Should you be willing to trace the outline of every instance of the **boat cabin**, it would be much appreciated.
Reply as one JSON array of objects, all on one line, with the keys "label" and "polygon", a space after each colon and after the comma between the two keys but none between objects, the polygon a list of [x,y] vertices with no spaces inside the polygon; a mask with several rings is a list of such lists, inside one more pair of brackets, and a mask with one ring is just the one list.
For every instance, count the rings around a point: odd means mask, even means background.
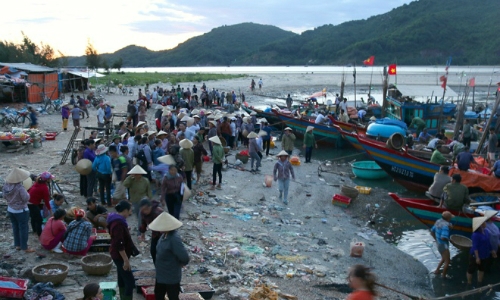
[{"label": "boat cabin", "polygon": [[438,118],[442,117],[444,122],[446,122],[455,116],[457,105],[452,102],[459,97],[451,88],[447,87],[446,94],[446,99],[443,106],[441,101],[436,100],[442,96],[443,90],[440,85],[390,85],[389,87],[385,105],[385,115],[390,118],[399,120],[404,122],[410,124],[412,120],[412,116],[419,117],[426,121],[426,127],[431,130],[435,130],[440,126]]}]

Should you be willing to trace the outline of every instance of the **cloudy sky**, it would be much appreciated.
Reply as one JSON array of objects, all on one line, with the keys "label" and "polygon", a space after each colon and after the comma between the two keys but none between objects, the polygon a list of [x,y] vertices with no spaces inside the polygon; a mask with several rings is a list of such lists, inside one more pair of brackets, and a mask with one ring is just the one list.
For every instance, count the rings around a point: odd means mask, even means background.
[{"label": "cloudy sky", "polygon": [[205,33],[216,27],[247,22],[272,25],[298,33],[326,24],[338,24],[352,20],[365,19],[378,14],[384,13],[411,1],[407,0],[272,0],[263,1],[221,0],[217,1],[207,0],[98,0],[75,1],[59,0],[21,0],[5,2],[3,6],[5,10],[0,19],[0,36],[2,40],[21,42],[23,32],[35,43],[45,42],[66,55],[83,55],[88,41],[92,43],[99,53],[112,52],[131,44],[143,46],[153,50],[169,49],[190,38]]}]

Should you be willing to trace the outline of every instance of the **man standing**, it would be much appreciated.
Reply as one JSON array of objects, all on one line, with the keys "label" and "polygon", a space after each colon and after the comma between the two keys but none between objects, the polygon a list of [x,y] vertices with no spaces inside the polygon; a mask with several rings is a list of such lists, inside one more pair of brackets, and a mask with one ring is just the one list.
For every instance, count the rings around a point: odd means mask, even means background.
[{"label": "man standing", "polygon": [[263,151],[265,151],[267,157],[268,156],[269,156],[270,145],[272,137],[271,136],[272,129],[269,125],[267,121],[267,120],[263,122],[262,123],[263,126],[261,130],[267,133],[265,134],[267,135],[262,136],[263,146]]},{"label": "man standing", "polygon": [[461,181],[461,174],[454,174],[452,177],[452,182],[448,184],[444,187],[443,192],[447,194],[441,200],[439,207],[443,207],[443,204],[448,210],[453,210],[462,211],[462,207],[466,204],[470,203],[468,188],[464,185],[460,183]]},{"label": "man standing", "polygon": [[487,154],[489,162],[489,167],[491,168],[495,162],[496,151],[497,143],[498,145],[498,140],[494,127],[490,127],[489,132],[488,147]]},{"label": "man standing", "polygon": [[466,146],[470,147],[471,141],[471,126],[468,119],[466,119],[464,124],[463,127],[463,142],[464,146]]},{"label": "man standing", "polygon": [[343,111],[345,112],[349,111],[347,109],[347,98],[345,98],[344,97],[343,102],[341,102],[339,106],[341,110],[345,110]]},{"label": "man standing", "polygon": [[152,102],[156,104],[157,102],[158,104],[158,93],[156,88],[154,88],[152,95]]},{"label": "man standing", "polygon": [[293,100],[290,95],[289,93],[286,99],[286,101],[287,109],[291,111],[291,107],[292,107]]},{"label": "man standing", "polygon": [[313,147],[317,148],[317,145],[313,132],[312,132],[314,128],[313,126],[308,126],[306,129],[306,134],[305,132],[303,143],[304,143],[303,147],[305,148],[305,163],[311,163],[311,159],[313,148]]},{"label": "man standing", "polygon": [[290,174],[295,181],[294,171],[291,164],[288,160],[288,153],[285,151],[281,151],[278,155],[278,163],[277,161],[274,167],[273,172],[274,181],[278,181],[279,189],[279,199],[281,200],[284,195],[283,201],[286,206],[288,203],[287,196],[288,198],[288,193],[290,178]]},{"label": "man standing", "polygon": [[292,152],[294,148],[294,143],[296,138],[294,134],[293,135],[292,130],[290,127],[286,127],[284,131],[284,134],[282,138],[282,144],[281,142],[282,148],[282,150],[286,151],[289,154],[287,155],[292,155]]},{"label": "man standing", "polygon": [[98,128],[102,128],[104,127],[105,119],[104,103],[101,103],[97,112],[97,126]]},{"label": "man standing", "polygon": [[431,229],[431,235],[436,242],[438,251],[441,255],[441,259],[434,273],[436,275],[440,273],[441,266],[443,266],[443,270],[441,274],[442,278],[446,278],[447,274],[447,270],[450,262],[449,241],[450,235],[450,229],[453,225],[449,221],[455,216],[448,211],[444,211],[442,214],[442,218],[436,221],[434,225]]},{"label": "man standing", "polygon": [[[97,173],[97,172],[92,169],[92,170],[87,176],[86,174],[87,188],[86,195],[83,195],[87,197],[92,197],[94,191]],[[93,160],[94,162],[96,156],[95,151],[95,141],[92,139],[88,139],[85,144],[86,144],[86,148],[84,151],[83,158],[85,159],[89,159],[93,164]]]}]

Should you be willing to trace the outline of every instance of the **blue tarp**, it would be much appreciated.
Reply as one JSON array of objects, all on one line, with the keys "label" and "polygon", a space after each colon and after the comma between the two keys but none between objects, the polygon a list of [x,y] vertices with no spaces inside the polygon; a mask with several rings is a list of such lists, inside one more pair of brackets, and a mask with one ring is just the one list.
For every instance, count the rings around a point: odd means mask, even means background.
[{"label": "blue tarp", "polygon": [[394,125],[400,127],[406,131],[407,130],[407,126],[406,123],[403,122],[398,120],[392,119],[385,117],[387,118],[379,119],[375,120],[375,123],[379,124],[390,125]]}]

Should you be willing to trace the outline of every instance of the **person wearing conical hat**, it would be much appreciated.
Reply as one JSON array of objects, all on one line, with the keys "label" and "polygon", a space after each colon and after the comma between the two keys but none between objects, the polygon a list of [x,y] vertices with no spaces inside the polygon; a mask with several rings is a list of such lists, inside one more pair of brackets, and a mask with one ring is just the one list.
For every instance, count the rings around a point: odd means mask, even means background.
[{"label": "person wearing conical hat", "polygon": [[[93,170],[88,174],[86,176],[86,182],[85,180],[86,190],[84,195],[82,196],[86,197],[84,198],[93,196],[97,191],[97,187],[96,183],[97,179],[97,175],[95,171]],[[89,139],[85,141],[86,148],[83,154],[83,158],[90,160],[93,164],[93,160],[94,161],[96,156],[95,151],[95,142],[93,139]]]},{"label": "person wearing conical hat", "polygon": [[294,143],[296,139],[296,137],[293,133],[291,128],[290,127],[286,127],[284,130],[284,131],[281,144],[282,148],[282,150],[286,151],[289,155],[289,156],[292,155],[292,152],[294,148]]},{"label": "person wearing conical hat", "polygon": [[500,229],[496,226],[495,221],[497,221],[497,215],[498,211],[494,210],[489,210],[485,211],[484,216],[487,217],[486,228],[490,235],[490,240],[492,248],[493,251],[498,253],[500,238]]},{"label": "person wearing conical hat", "polygon": [[213,178],[211,190],[214,190],[216,187],[216,175],[218,175],[219,179],[219,184],[217,185],[217,189],[222,189],[221,185],[222,181],[222,165],[225,159],[225,156],[221,141],[218,136],[214,136],[209,139],[213,144],[212,158],[213,164],[213,174],[212,178]]},{"label": "person wearing conical hat", "polygon": [[114,135],[112,139],[112,144],[111,142],[110,146],[113,145],[116,147],[120,155],[121,153],[119,151],[119,150],[122,145],[121,140],[122,142],[122,138],[121,135],[115,134],[117,135]]},{"label": "person wearing conical hat", "polygon": [[455,216],[447,210],[442,213],[442,218],[436,221],[434,225],[431,229],[431,235],[436,242],[438,251],[441,255],[441,259],[434,273],[436,275],[440,273],[441,266],[443,266],[442,277],[446,278],[448,268],[450,261],[449,243],[450,235],[450,231],[452,227],[450,220]]},{"label": "person wearing conical hat", "polygon": [[317,150],[318,147],[313,133],[314,126],[307,126],[303,141],[303,147],[305,150],[305,163],[311,163],[311,159],[312,153],[314,146]]},{"label": "person wearing conical hat", "polygon": [[28,248],[29,226],[29,211],[28,204],[30,196],[23,185],[23,181],[31,177],[28,171],[17,168],[14,168],[7,176],[5,179],[5,183],[2,188],[3,196],[7,203],[7,213],[10,219],[13,231],[14,243],[16,250],[22,250],[28,253],[35,252],[35,250]]},{"label": "person wearing conical hat", "polygon": [[492,250],[489,231],[486,228],[486,221],[488,220],[488,216],[484,216],[482,217],[474,217],[472,221],[472,229],[473,233],[471,237],[472,242],[472,246],[470,250],[469,263],[466,275],[467,277],[467,284],[470,285],[472,284],[472,277],[476,270],[478,271],[477,278],[477,285],[481,287],[483,280],[484,276],[484,272],[488,264],[490,257],[496,258],[497,256],[496,252]]},{"label": "person wearing conical hat", "polygon": [[180,153],[180,154],[184,162],[184,173],[187,185],[190,190],[192,187],[192,173],[194,166],[194,159],[193,142],[187,139],[184,139],[179,142],[180,148],[181,146]]},{"label": "person wearing conical hat", "polygon": [[278,160],[275,165],[273,170],[273,174],[274,180],[278,182],[279,196],[279,200],[283,199],[284,204],[287,205],[288,203],[288,192],[289,188],[290,178],[291,176],[295,181],[295,176],[293,167],[288,159],[289,155],[286,151],[283,150],[277,154]]},{"label": "person wearing conical hat", "polygon": [[182,268],[188,264],[190,260],[188,252],[184,246],[182,241],[177,231],[183,224],[165,211],[152,222],[147,226],[154,231],[161,232],[157,247],[156,274],[155,295],[156,299],[164,299],[166,295],[170,299],[179,299],[180,288],[180,284],[182,277]]},{"label": "person wearing conical hat", "polygon": [[141,221],[140,219],[139,206],[140,200],[146,197],[150,199],[152,198],[152,193],[150,181],[143,175],[147,175],[147,173],[141,166],[137,165],[127,173],[128,177],[123,181],[123,186],[129,189],[129,200],[132,204],[134,208],[134,212],[137,216],[138,221],[139,225]]}]

